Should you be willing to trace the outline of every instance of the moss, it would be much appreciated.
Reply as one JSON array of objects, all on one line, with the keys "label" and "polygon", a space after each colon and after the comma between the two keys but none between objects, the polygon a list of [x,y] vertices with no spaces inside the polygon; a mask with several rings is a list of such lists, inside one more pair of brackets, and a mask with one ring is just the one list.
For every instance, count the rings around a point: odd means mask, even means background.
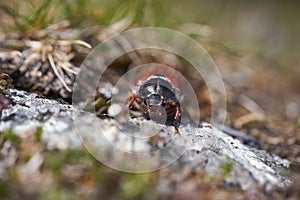
[{"label": "moss", "polygon": [[1,135],[1,138],[5,141],[10,141],[12,143],[13,147],[17,149],[19,152],[21,149],[21,138],[19,137],[14,133],[13,132],[12,130],[6,130],[8,131],[4,131]]},{"label": "moss", "polygon": [[54,174],[56,178],[60,178],[62,174],[61,169],[64,162],[64,157],[62,153],[57,151],[52,151],[50,152],[45,152],[44,157],[45,155],[45,160],[44,164],[45,168],[49,170]]},{"label": "moss", "polygon": [[143,194],[145,191],[147,187],[149,180],[149,174],[147,173],[145,174],[125,174],[123,175],[120,183],[120,187],[123,200],[124,199],[141,199],[143,198]]},{"label": "moss", "polygon": [[46,169],[48,169],[53,172],[55,176],[59,179],[61,179],[62,174],[61,170],[65,164],[71,164],[84,163],[88,161],[89,159],[85,150],[79,149],[77,150],[55,151],[48,151],[44,153],[45,158],[45,162],[44,165]]},{"label": "moss", "polygon": [[22,160],[25,164],[26,163],[30,160],[32,155],[29,153],[24,153],[22,156]]},{"label": "moss", "polygon": [[67,150],[65,153],[65,158],[67,162],[72,163],[78,163],[86,159],[87,158],[87,154],[85,150],[83,149],[80,149],[76,150]]},{"label": "moss", "polygon": [[232,170],[234,165],[232,162],[229,162],[225,159],[223,159],[220,165],[220,169],[224,172],[223,173],[224,178],[226,178]]},{"label": "moss", "polygon": [[100,161],[98,161],[93,158],[90,159],[92,159],[92,163],[91,170],[92,176],[96,183],[97,181],[98,185],[100,182],[101,186],[103,184],[110,184],[110,182],[107,172],[105,172],[104,167],[98,162]]},{"label": "moss", "polygon": [[20,190],[19,177],[17,166],[6,167],[6,172],[8,179],[2,180],[0,180],[0,199],[11,199],[12,194],[16,195]]},{"label": "moss", "polygon": [[296,121],[295,119],[296,123],[296,126],[299,127],[300,127],[300,116],[296,117]]},{"label": "moss", "polygon": [[204,181],[210,183],[214,181],[215,179],[215,177],[209,174],[205,174],[204,179]]},{"label": "moss", "polygon": [[7,184],[2,182],[0,182],[0,198],[2,199],[3,197],[3,200],[5,196],[6,198],[9,193],[9,189]]},{"label": "moss", "polygon": [[11,181],[14,182],[18,182],[19,178],[19,175],[17,170],[16,167],[11,167],[7,169],[7,171]]},{"label": "moss", "polygon": [[36,142],[40,142],[41,141],[42,131],[42,127],[37,127],[34,133],[34,138]]}]

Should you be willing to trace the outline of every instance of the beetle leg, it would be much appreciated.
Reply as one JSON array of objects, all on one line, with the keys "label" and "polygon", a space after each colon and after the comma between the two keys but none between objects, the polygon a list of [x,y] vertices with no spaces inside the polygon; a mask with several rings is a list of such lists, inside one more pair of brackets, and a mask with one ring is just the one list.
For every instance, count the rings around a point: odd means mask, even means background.
[{"label": "beetle leg", "polygon": [[138,98],[137,94],[132,94],[129,99],[128,102],[127,106],[129,107],[127,108],[131,108],[131,107],[136,99],[137,98]]},{"label": "beetle leg", "polygon": [[179,106],[178,103],[174,102],[166,102],[172,106],[174,106],[178,107]]},{"label": "beetle leg", "polygon": [[177,128],[177,123],[179,120],[181,113],[179,104],[177,104],[176,108],[176,112],[173,125],[174,125],[175,130],[176,132],[174,133],[179,134],[180,134],[179,131],[178,126]]},{"label": "beetle leg", "polygon": [[[175,129],[175,133],[178,134],[180,134],[179,131],[177,124],[178,120],[179,121],[181,113],[180,106],[180,104],[176,102],[164,102],[164,104],[168,104],[174,107],[177,107],[175,108],[176,110],[176,111],[174,119],[173,125]],[[167,113],[170,114],[168,113],[173,113],[174,111],[172,107],[171,109],[169,109]]]}]

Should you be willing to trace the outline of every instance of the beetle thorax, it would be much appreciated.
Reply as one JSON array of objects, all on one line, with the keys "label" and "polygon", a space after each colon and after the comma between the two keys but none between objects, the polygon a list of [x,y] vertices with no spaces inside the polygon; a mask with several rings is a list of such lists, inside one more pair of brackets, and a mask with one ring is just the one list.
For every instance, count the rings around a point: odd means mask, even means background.
[{"label": "beetle thorax", "polygon": [[143,83],[138,87],[137,92],[138,96],[142,98],[148,98],[152,99],[149,101],[159,101],[159,99],[163,99],[166,101],[178,101],[176,97],[177,92],[176,90],[168,79],[162,75],[155,75],[150,77]]}]

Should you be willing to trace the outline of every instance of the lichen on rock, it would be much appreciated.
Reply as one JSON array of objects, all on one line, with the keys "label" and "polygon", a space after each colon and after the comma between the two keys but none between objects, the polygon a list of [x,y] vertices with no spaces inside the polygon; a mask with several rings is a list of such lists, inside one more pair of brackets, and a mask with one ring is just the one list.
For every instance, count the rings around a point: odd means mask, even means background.
[{"label": "lichen on rock", "polygon": [[[24,134],[30,132],[34,133],[37,127],[42,127],[41,141],[46,145],[47,149],[56,149],[60,150],[73,149],[77,149],[81,147],[83,142],[89,151],[92,144],[101,155],[105,154],[107,159],[110,159],[109,163],[117,163],[133,151],[143,153],[149,153],[144,165],[158,165],[164,162],[167,158],[179,156],[168,168],[174,175],[178,181],[186,179],[192,173],[204,173],[206,177],[214,179],[221,177],[225,184],[244,190],[254,192],[259,188],[263,188],[267,191],[278,188],[284,188],[288,187],[291,181],[288,177],[281,175],[282,170],[288,170],[290,162],[275,155],[271,155],[264,151],[249,147],[243,144],[238,140],[233,138],[214,127],[206,126],[201,128],[190,125],[184,125],[180,126],[180,135],[174,136],[174,132],[173,127],[157,124],[150,120],[139,119],[139,118],[129,120],[129,122],[139,127],[158,127],[159,131],[156,136],[151,139],[134,139],[133,134],[126,129],[120,129],[120,125],[113,119],[99,119],[94,115],[84,111],[80,111],[71,105],[59,103],[58,101],[41,98],[36,95],[17,90],[10,90],[10,94],[9,98],[12,102],[11,106],[5,109],[1,110],[1,115],[0,132],[10,130],[22,138]],[[153,149],[158,148],[164,148],[171,138],[172,145],[168,150],[155,152]],[[111,149],[110,145],[121,148],[125,152],[121,154]],[[121,163],[128,166],[140,164],[139,162],[128,159],[128,163]],[[180,152],[184,146],[185,149],[181,156]],[[76,128],[81,134],[76,134]],[[99,127],[101,127],[104,131],[99,131]],[[170,179],[175,177],[169,176]],[[106,140],[101,139],[106,137]]]}]

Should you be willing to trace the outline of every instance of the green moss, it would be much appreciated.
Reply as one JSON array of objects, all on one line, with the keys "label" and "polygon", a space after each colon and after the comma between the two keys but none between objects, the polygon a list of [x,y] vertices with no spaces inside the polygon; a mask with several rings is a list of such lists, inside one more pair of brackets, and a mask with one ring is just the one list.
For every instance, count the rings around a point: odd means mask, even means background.
[{"label": "green moss", "polygon": [[204,179],[204,181],[209,183],[214,181],[216,177],[213,176],[209,174],[205,174]]},{"label": "green moss", "polygon": [[16,167],[11,167],[7,169],[7,171],[11,181],[13,182],[17,182],[19,178],[19,175],[17,170]]},{"label": "green moss", "polygon": [[93,178],[98,184],[105,185],[110,185],[110,180],[107,172],[105,172],[104,167],[100,164],[101,163],[93,158],[91,158],[91,174]]},{"label": "green moss", "polygon": [[223,172],[223,176],[226,177],[227,177],[232,170],[234,165],[232,162],[229,162],[225,159],[223,159],[220,165],[220,168]]},{"label": "green moss", "polygon": [[0,182],[0,198],[2,199],[3,197],[3,200],[5,196],[6,198],[9,193],[9,189],[7,184],[2,182]]},{"label": "green moss", "polygon": [[120,186],[122,197],[124,199],[142,199],[144,191],[146,190],[149,180],[149,174],[147,173],[145,174],[124,174],[121,179]]},{"label": "green moss", "polygon": [[61,170],[65,164],[74,164],[87,162],[89,159],[85,150],[78,149],[78,150],[55,151],[48,151],[44,153],[45,159],[45,168],[51,170],[58,179],[59,179],[63,178],[61,177],[62,173]]},{"label": "green moss", "polygon": [[24,155],[23,153],[22,160],[25,164],[26,163],[30,160],[32,155],[29,153],[25,153]]},{"label": "green moss", "polygon": [[86,152],[84,150],[80,149],[78,150],[69,150],[65,151],[65,160],[70,163],[78,163],[87,157]]},{"label": "green moss", "polygon": [[34,133],[34,138],[36,142],[40,142],[41,141],[42,131],[42,127],[37,127],[35,132]]},{"label": "green moss", "polygon": [[51,171],[57,177],[55,178],[60,178],[62,174],[61,169],[64,162],[64,158],[61,152],[56,151],[52,151],[50,152],[45,152],[44,157],[45,155],[45,160],[44,164],[45,168]]},{"label": "green moss", "polygon": [[10,141],[12,143],[13,147],[17,149],[19,152],[21,149],[21,138],[19,137],[14,133],[13,132],[12,130],[6,130],[8,131],[4,131],[1,135],[1,138],[5,141]]},{"label": "green moss", "polygon": [[213,184],[213,185],[216,184],[218,185],[223,183],[225,181],[231,181],[232,177],[230,176],[230,172],[231,172],[234,166],[234,164],[230,162],[228,162],[226,158],[223,158],[220,163],[218,169],[215,169],[217,170],[213,172],[215,173],[206,173],[203,180],[208,183]]}]

